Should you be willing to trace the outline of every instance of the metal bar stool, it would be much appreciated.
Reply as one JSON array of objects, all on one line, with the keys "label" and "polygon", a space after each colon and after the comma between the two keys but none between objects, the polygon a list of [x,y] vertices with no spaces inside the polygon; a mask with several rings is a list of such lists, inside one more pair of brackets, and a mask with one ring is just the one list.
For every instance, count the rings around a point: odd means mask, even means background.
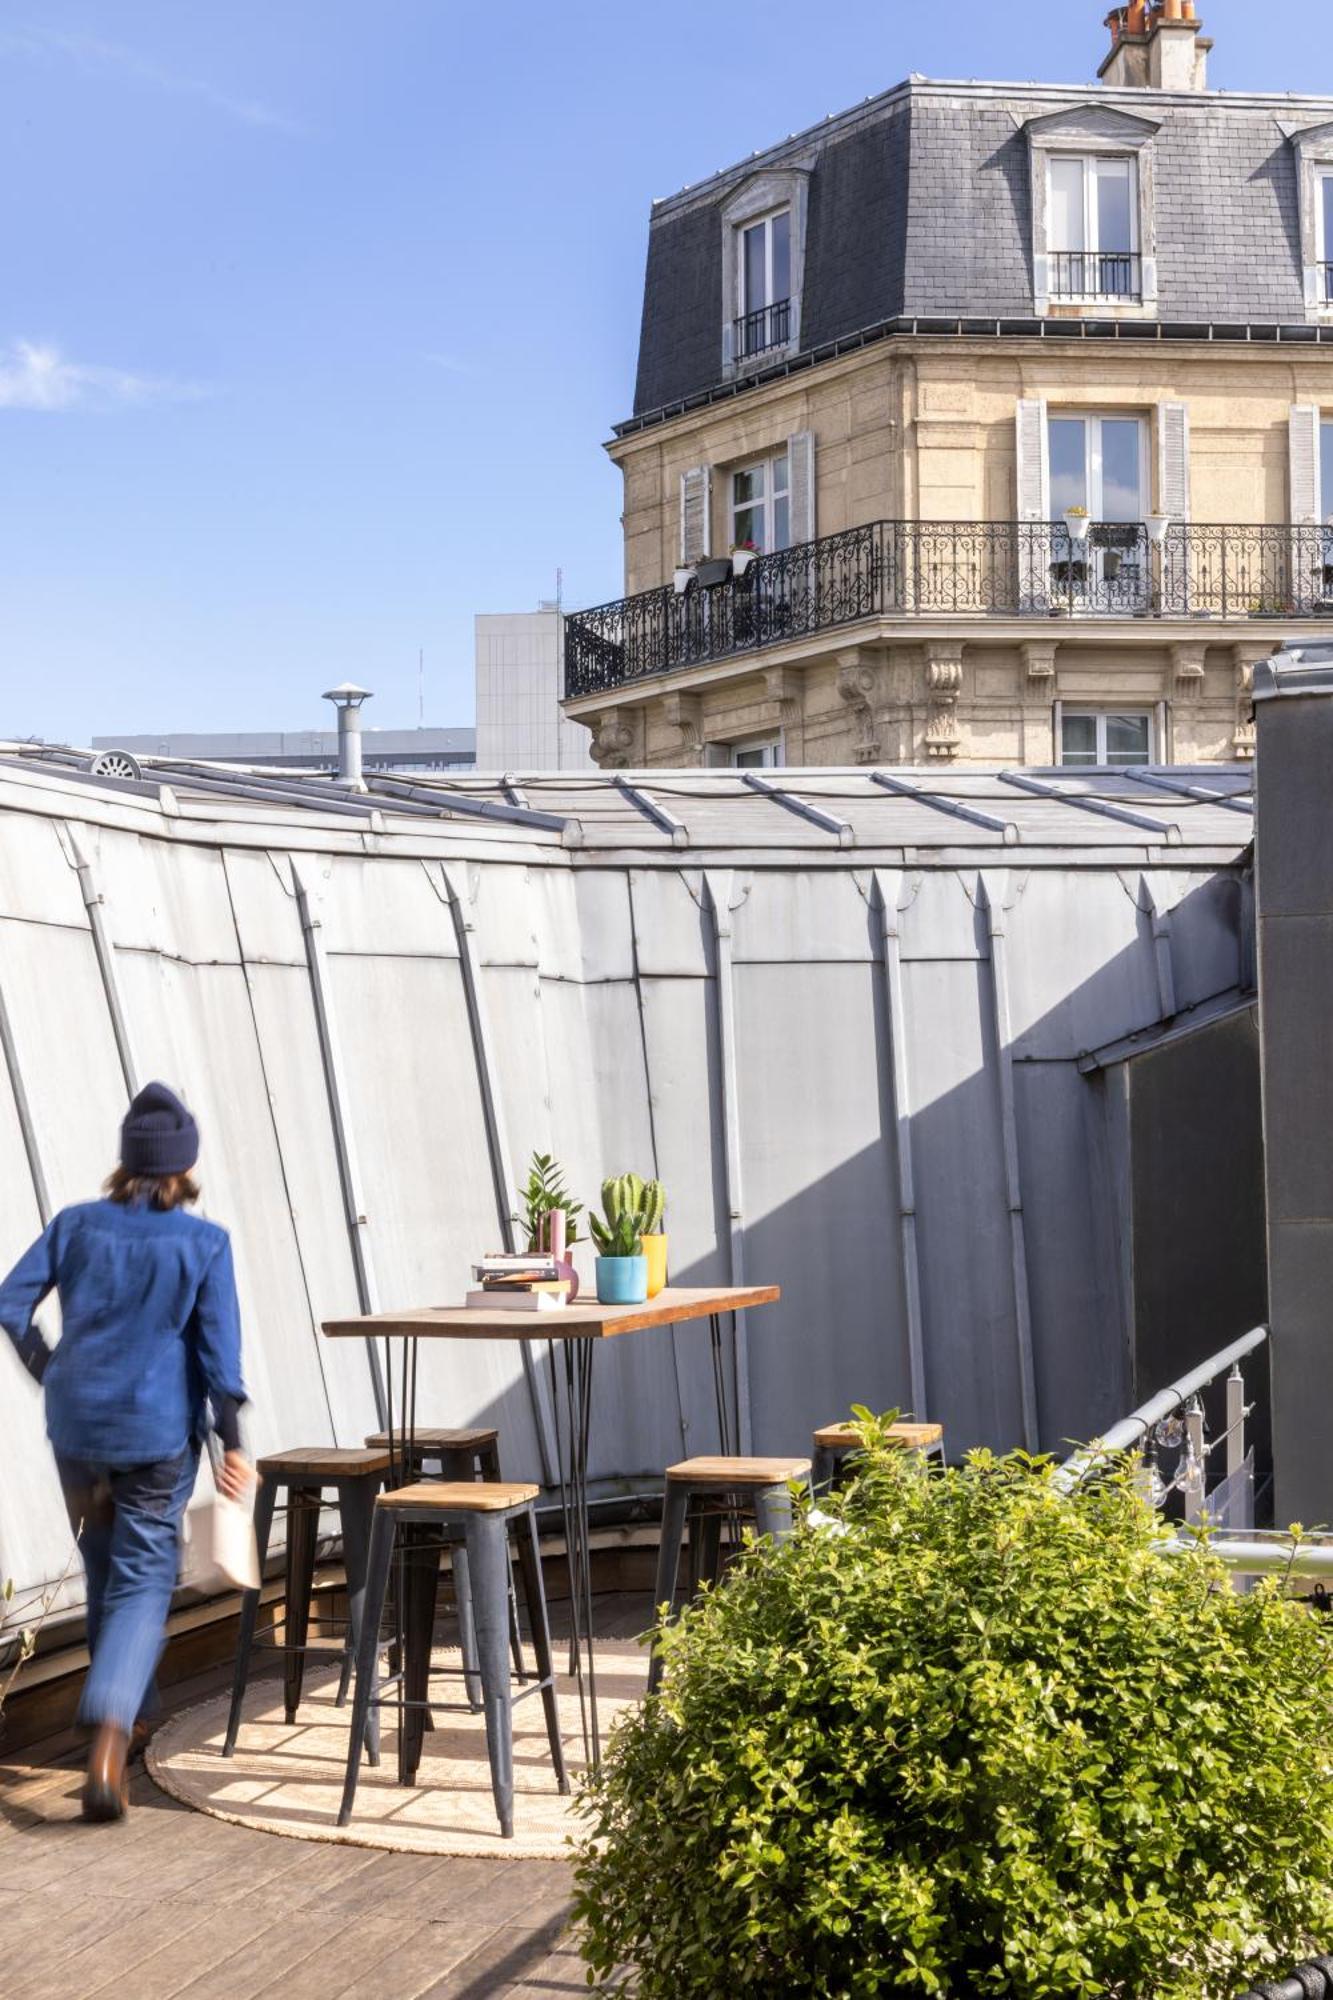
[{"label": "metal bar stool", "polygon": [[[438,1428],[415,1429],[406,1440],[381,1430],[366,1438],[367,1448],[392,1450],[396,1485],[429,1477],[461,1482],[477,1479],[498,1483],[502,1478],[497,1428],[464,1429]],[[458,1540],[451,1551],[452,1577],[464,1665],[477,1659],[466,1546]],[[516,1598],[510,1581],[510,1644],[517,1679],[526,1680]],[[351,1646],[344,1657],[337,1704],[344,1701],[356,1660]],[[465,1673],[465,1688],[474,1711],[481,1708],[480,1676],[474,1671]],[[396,1642],[390,1648],[391,1669],[396,1672],[400,1666]]]},{"label": "metal bar stool", "polygon": [[[673,1616],[680,1559],[693,1503],[695,1519],[691,1540],[697,1530],[703,1543],[701,1571],[715,1578],[720,1551],[720,1532],[724,1512],[752,1511],[759,1534],[783,1542],[793,1530],[792,1483],[802,1484],[809,1490],[811,1462],[808,1458],[718,1456],[694,1458],[668,1468],[654,1604],[670,1606]],[[662,1677],[662,1657],[656,1649],[649,1666],[648,1691],[654,1693]]]},{"label": "metal bar stool", "polygon": [[[855,1422],[841,1422],[818,1429],[813,1434],[813,1482],[816,1492],[823,1492],[838,1483],[848,1458],[863,1448],[862,1434]],[[903,1449],[921,1452],[927,1457],[936,1456],[944,1463],[944,1432],[943,1425],[932,1423],[898,1422],[889,1427],[886,1435],[890,1443]]]},{"label": "metal bar stool", "polygon": [[[287,1723],[294,1723],[301,1698],[307,1652],[314,1650],[309,1641],[309,1618],[322,1494],[334,1489],[341,1523],[348,1606],[348,1637],[353,1647],[360,1632],[375,1501],[391,1464],[386,1450],[313,1448],[273,1454],[257,1461],[260,1480],[255,1507],[255,1532],[261,1578],[279,1492],[286,1492],[287,1538],[285,1573],[285,1626],[283,1643],[263,1641],[264,1648],[284,1654],[284,1710]],[[231,1704],[223,1751],[225,1758],[234,1753],[254,1646],[260,1591],[243,1594]],[[366,1745],[372,1764],[378,1763],[377,1717]],[[345,1690],[340,1686],[336,1704],[342,1705]]]},{"label": "metal bar stool", "polygon": [[[530,1693],[541,1693],[552,1761],[561,1794],[569,1791],[559,1730],[550,1639],[535,1517],[536,1486],[492,1481],[425,1481],[383,1492],[375,1503],[364,1616],[360,1627],[351,1741],[338,1824],[345,1827],[351,1819],[359,1773],[363,1735],[369,1741],[370,1720],[391,1690],[399,1690],[401,1719],[398,1748],[399,1783],[414,1784],[421,1755],[429,1687],[439,1544],[428,1541],[429,1561],[408,1562],[404,1668],[377,1681],[379,1630],[399,1536],[417,1528],[462,1535],[467,1551],[493,1795],[503,1837],[513,1834],[512,1704]],[[507,1654],[512,1529],[536,1658],[537,1675],[514,1692]]]}]

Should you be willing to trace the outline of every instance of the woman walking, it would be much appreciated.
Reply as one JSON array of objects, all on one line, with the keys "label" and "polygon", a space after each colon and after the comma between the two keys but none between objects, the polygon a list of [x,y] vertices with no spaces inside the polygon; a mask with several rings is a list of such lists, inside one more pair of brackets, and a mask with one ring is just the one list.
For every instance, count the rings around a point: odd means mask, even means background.
[{"label": "woman walking", "polygon": [[[238,1499],[253,1478],[240,1446],[238,1412],[246,1397],[241,1374],[239,1317],[229,1237],[223,1229],[187,1212],[200,1195],[192,1174],[200,1149],[197,1125],[184,1103],[162,1083],[152,1083],[135,1096],[121,1129],[120,1163],[107,1182],[103,1199],[62,1210],[0,1286],[0,1321],[32,1377],[45,1388],[47,1430],[86,1574],[88,1643],[92,1657],[78,1715],[94,1731],[82,1803],[85,1819],[112,1820],[124,1815],[131,1734],[145,1738],[156,1704],[155,1674],[178,1570],[178,1529],[194,1486],[202,1444],[211,1422],[225,1453],[217,1477],[219,1491]],[[52,1350],[33,1319],[37,1306],[54,1287],[59,1296],[63,1332]]]}]

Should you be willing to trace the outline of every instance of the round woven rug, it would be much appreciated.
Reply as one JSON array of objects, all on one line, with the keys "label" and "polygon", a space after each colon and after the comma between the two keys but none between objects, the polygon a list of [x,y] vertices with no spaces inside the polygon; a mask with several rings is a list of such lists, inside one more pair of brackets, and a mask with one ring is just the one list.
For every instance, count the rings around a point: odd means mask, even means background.
[{"label": "round woven rug", "polygon": [[[221,1757],[230,1697],[222,1695],[178,1714],[157,1733],[147,1751],[147,1769],[160,1788],[179,1801],[220,1819],[279,1835],[441,1856],[563,1859],[584,1824],[555,1786],[540,1696],[530,1695],[514,1704],[515,1836],[503,1839],[494,1811],[482,1716],[436,1707],[415,1786],[406,1789],[396,1782],[396,1715],[389,1705],[383,1709],[381,1762],[377,1770],[362,1762],[352,1822],[343,1830],[336,1823],[345,1771],[351,1706],[336,1708],[337,1674],[309,1676],[295,1724],[284,1721],[281,1678],[268,1677],[251,1684],[234,1757]],[[598,1710],[603,1744],[615,1715],[644,1697],[649,1652],[622,1640],[597,1647]],[[575,1793],[584,1759],[577,1688],[562,1674],[556,1691],[566,1760]],[[459,1653],[440,1648],[433,1657],[436,1670],[459,1669]],[[462,1698],[459,1679],[432,1685],[442,1702]]]}]

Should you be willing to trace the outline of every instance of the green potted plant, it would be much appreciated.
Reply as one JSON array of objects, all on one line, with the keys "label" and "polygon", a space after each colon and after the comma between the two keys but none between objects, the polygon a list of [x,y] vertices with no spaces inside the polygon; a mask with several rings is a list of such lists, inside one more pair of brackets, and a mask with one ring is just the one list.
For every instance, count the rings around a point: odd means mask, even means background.
[{"label": "green potted plant", "polygon": [[1080,543],[1086,542],[1091,528],[1091,521],[1087,508],[1080,506],[1065,509],[1065,522],[1068,534],[1073,542]]},{"label": "green potted plant", "polygon": [[644,1201],[645,1187],[637,1175],[627,1174],[605,1180],[602,1187],[603,1217],[589,1212],[590,1231],[599,1253],[595,1262],[597,1298],[603,1304],[636,1304],[645,1302],[648,1295],[648,1262],[643,1250],[643,1230],[650,1217]]},{"label": "green potted plant", "polygon": [[642,1219],[642,1251],[647,1263],[647,1298],[654,1298],[666,1287],[668,1238],[663,1229],[666,1201],[665,1188],[658,1179],[645,1181],[633,1172],[621,1177],[625,1188],[625,1203],[630,1209],[639,1213]]},{"label": "green potted plant", "polygon": [[551,1155],[533,1154],[526,1183],[517,1191],[522,1211],[514,1219],[526,1234],[526,1249],[533,1254],[544,1251],[562,1259],[566,1249],[578,1240],[577,1218],[583,1211],[583,1205],[572,1198],[565,1187],[563,1170]]}]

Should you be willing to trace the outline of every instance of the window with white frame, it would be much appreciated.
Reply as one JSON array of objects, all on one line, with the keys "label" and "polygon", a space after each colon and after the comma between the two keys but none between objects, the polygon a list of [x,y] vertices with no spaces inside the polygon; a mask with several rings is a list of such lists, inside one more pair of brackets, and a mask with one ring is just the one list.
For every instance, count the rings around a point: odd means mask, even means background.
[{"label": "window with white frame", "polygon": [[1066,708],[1061,712],[1060,759],[1061,765],[1088,768],[1144,765],[1153,762],[1153,715],[1148,710],[1073,710]]},{"label": "window with white frame", "polygon": [[1333,305],[1333,166],[1317,169],[1315,178],[1316,210],[1317,280],[1317,301],[1322,306]]},{"label": "window with white frame", "polygon": [[792,268],[791,210],[786,207],[747,223],[736,230],[737,279],[736,296],[738,307],[734,347],[735,355],[742,359],[788,343],[791,330]]},{"label": "window with white frame", "polygon": [[1048,256],[1049,296],[1054,300],[1139,300],[1143,294],[1139,234],[1137,163],[1132,158],[1052,154],[1048,163]]},{"label": "window with white frame", "polygon": [[790,461],[787,452],[736,471],[731,479],[731,539],[733,547],[751,546],[761,554],[768,554],[790,547]]},{"label": "window with white frame", "polygon": [[781,745],[777,738],[728,745],[729,761],[732,768],[778,768],[781,758]]}]

